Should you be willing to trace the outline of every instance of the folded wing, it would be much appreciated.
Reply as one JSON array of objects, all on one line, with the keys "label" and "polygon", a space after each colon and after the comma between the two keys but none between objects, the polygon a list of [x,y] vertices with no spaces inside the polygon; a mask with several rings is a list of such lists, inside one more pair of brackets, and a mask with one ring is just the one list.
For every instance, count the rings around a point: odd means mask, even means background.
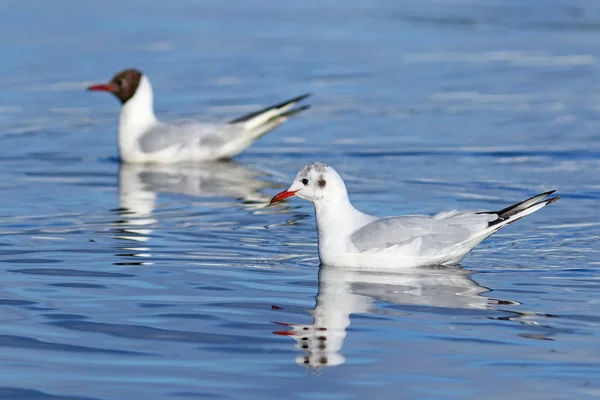
[{"label": "folded wing", "polygon": [[449,211],[440,213],[432,217],[419,215],[400,217],[382,218],[366,225],[351,235],[350,240],[359,252],[372,252],[401,250],[405,253],[416,255],[430,255],[440,252],[448,251],[448,247],[461,248],[465,253],[484,239],[505,226],[558,200],[560,196],[548,198],[555,191],[549,191],[497,211]]},{"label": "folded wing", "polygon": [[248,147],[261,136],[285,122],[290,117],[309,108],[309,106],[293,107],[299,102],[307,98],[310,94],[306,94],[243,116],[226,123],[216,124],[205,124],[192,121],[186,121],[170,124],[160,123],[149,130],[139,139],[139,149],[146,153],[153,153],[163,151],[190,151],[204,158],[226,158],[234,156]]},{"label": "folded wing", "polygon": [[358,251],[384,250],[394,246],[401,247],[410,245],[419,239],[419,251],[442,249],[466,241],[478,232],[484,231],[490,222],[498,217],[490,214],[478,214],[474,212],[448,212],[431,217],[418,215],[399,217],[383,218],[366,225],[354,233],[350,239]]}]

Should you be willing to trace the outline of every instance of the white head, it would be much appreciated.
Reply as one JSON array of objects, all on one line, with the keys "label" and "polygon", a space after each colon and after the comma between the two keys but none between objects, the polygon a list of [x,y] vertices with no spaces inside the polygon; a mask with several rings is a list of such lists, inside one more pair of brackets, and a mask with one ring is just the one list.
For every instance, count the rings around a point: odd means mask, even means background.
[{"label": "white head", "polygon": [[306,200],[316,203],[336,199],[340,197],[347,198],[347,191],[343,180],[333,168],[326,164],[320,162],[316,162],[305,166],[299,171],[290,188],[278,194],[272,198],[271,204],[285,199],[294,195]]}]

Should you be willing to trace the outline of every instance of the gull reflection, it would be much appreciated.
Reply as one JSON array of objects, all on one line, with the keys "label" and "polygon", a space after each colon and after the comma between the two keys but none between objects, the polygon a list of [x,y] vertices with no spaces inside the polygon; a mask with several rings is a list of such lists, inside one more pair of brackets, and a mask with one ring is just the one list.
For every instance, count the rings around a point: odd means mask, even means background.
[{"label": "gull reflection", "polygon": [[479,285],[469,277],[471,273],[459,267],[447,268],[423,268],[407,270],[392,273],[388,271],[373,271],[341,269],[322,265],[319,271],[319,288],[316,300],[316,306],[312,312],[313,325],[301,325],[282,323],[278,324],[287,326],[290,330],[275,332],[280,335],[291,336],[297,341],[296,348],[304,351],[305,355],[297,357],[296,362],[314,370],[327,366],[341,365],[346,359],[340,354],[347,329],[351,323],[350,315],[356,313],[383,312],[374,309],[374,302],[379,301],[391,304],[454,308],[485,309],[491,304],[519,304],[514,302],[498,301],[482,295],[490,290]]},{"label": "gull reflection", "polygon": [[[140,244],[150,241],[154,226],[158,221],[154,214],[157,207],[157,201],[160,193],[165,193],[197,197],[226,197],[235,199],[242,206],[248,208],[260,208],[266,206],[270,197],[259,192],[263,189],[276,187],[276,185],[265,180],[267,173],[245,167],[234,162],[218,162],[213,163],[190,165],[121,164],[119,171],[119,208],[117,212],[123,218],[117,221],[117,239],[137,243],[136,245],[120,247],[124,252],[118,256],[135,257],[151,257],[151,248]],[[148,265],[152,262],[128,262],[127,265]]]}]

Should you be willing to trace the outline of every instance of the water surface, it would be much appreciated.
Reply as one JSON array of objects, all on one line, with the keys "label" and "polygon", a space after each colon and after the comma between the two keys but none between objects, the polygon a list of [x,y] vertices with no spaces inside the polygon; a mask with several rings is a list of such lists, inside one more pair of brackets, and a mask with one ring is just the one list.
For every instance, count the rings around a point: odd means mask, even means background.
[{"label": "water surface", "polygon": [[[0,139],[4,150],[0,153],[0,294],[1,398],[12,399],[506,399],[590,399],[600,397],[600,258],[599,252],[600,92],[600,9],[594,1],[365,1],[243,2],[174,1],[0,2]],[[342,270],[319,266],[312,205],[296,199],[274,207],[264,207],[271,196],[287,187],[300,167],[313,160],[331,163],[344,176],[355,206],[372,214],[430,213],[453,208],[499,209],[545,190],[556,189],[564,199],[490,237],[456,268],[431,268],[396,273]],[[146,71],[155,88],[157,113],[164,119],[202,115],[208,120],[230,118],[305,92],[313,92],[313,108],[265,137],[232,162],[209,166],[120,166],[116,160],[117,100],[83,91],[86,86],[131,65]]]}]

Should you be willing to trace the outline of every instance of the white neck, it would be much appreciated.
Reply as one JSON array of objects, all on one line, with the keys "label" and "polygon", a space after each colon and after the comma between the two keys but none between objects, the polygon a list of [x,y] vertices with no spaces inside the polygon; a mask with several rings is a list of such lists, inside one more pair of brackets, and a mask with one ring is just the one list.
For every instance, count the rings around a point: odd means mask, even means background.
[{"label": "white neck", "polygon": [[327,198],[318,200],[314,202],[315,212],[319,243],[319,253],[321,254],[323,250],[327,251],[344,252],[350,249],[344,248],[347,244],[347,238],[358,229],[370,222],[376,219],[376,218],[363,213],[353,207],[344,188],[328,194]]},{"label": "white neck", "polygon": [[157,122],[153,109],[153,92],[150,82],[146,76],[142,75],[137,89],[134,95],[122,106],[119,124],[119,150],[122,158],[126,153],[137,150],[137,140],[142,135]]}]

